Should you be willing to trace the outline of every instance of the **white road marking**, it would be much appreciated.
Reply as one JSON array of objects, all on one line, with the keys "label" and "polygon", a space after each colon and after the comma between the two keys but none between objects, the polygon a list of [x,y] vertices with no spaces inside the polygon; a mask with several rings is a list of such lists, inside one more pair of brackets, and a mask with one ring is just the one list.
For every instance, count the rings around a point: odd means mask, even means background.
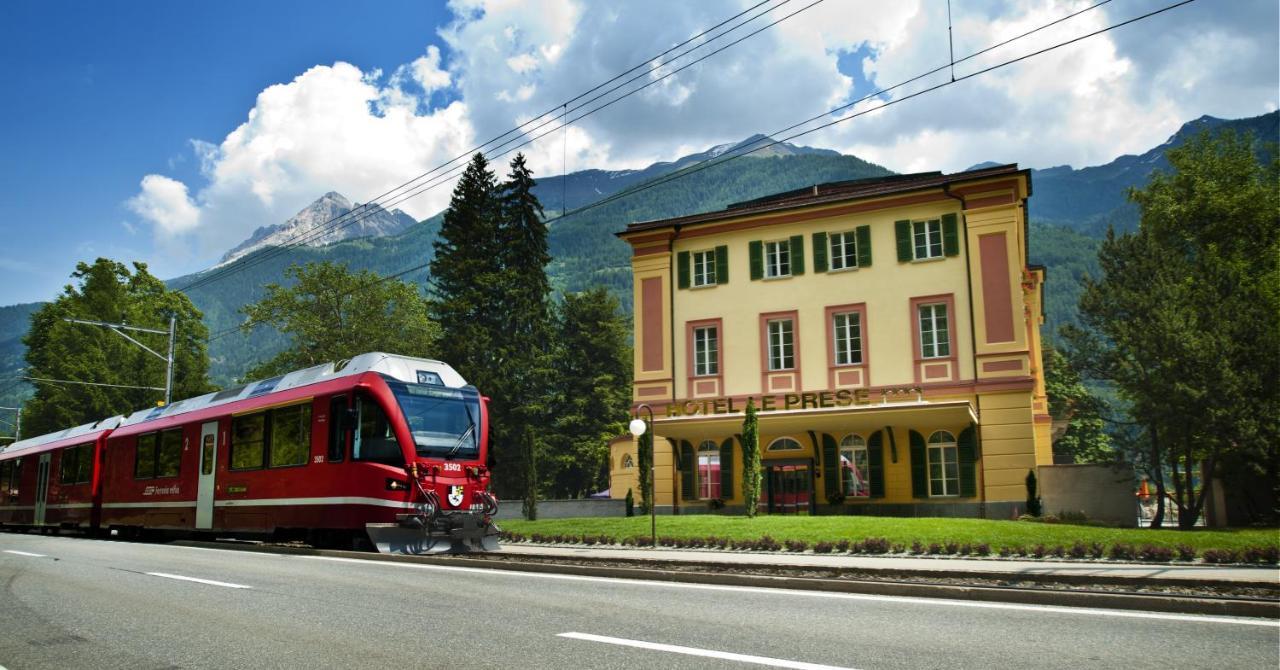
[{"label": "white road marking", "polygon": [[[46,555],[15,550],[5,550],[3,552],[17,555],[31,557],[46,557]],[[4,670],[1,667],[0,670]]]},{"label": "white road marking", "polygon": [[686,655],[713,658],[767,666],[803,670],[853,670],[848,668],[750,655],[634,640],[573,632],[559,634],[558,637],[597,642]]},{"label": "white road marking", "polygon": [[250,586],[230,583],[165,573],[152,572],[148,572],[147,575],[177,580],[193,582],[230,588],[243,589],[248,589],[253,588]]},{"label": "white road marking", "polygon": [[324,556],[304,555],[295,558],[416,569],[515,577],[632,585],[662,588],[736,592],[766,595],[773,597],[788,596],[959,607],[1024,611],[1032,612],[1207,623],[1216,623],[1280,628],[1280,621],[1235,617],[1165,613],[1042,605],[1033,605],[902,596],[882,596],[878,595],[703,584],[599,577],[418,564]]}]

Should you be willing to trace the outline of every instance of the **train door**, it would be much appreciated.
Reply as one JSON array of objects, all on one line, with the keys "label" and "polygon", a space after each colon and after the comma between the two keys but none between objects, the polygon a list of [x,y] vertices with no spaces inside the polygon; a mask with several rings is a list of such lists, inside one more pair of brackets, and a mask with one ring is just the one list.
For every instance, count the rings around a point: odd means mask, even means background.
[{"label": "train door", "polygon": [[37,466],[37,472],[35,498],[34,525],[44,525],[47,506],[47,497],[50,468],[51,452],[41,453]]},{"label": "train door", "polygon": [[200,453],[197,493],[196,516],[195,529],[211,529],[213,520],[215,476],[218,434],[218,421],[203,423],[201,432]]}]

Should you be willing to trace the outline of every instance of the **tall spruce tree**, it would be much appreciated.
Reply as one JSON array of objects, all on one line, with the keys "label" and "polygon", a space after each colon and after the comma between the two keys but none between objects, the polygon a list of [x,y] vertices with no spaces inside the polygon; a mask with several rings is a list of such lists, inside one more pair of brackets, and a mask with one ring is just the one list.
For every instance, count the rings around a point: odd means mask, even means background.
[{"label": "tall spruce tree", "polygon": [[536,184],[522,154],[517,155],[510,164],[510,172],[501,186],[499,202],[504,301],[501,348],[506,372],[506,384],[511,398],[509,421],[523,429],[520,433],[512,433],[524,446],[519,463],[520,476],[502,479],[513,484],[519,481],[527,516],[536,515],[536,499],[539,493],[538,460],[545,444],[545,436],[531,428],[550,424],[547,400],[551,346],[549,304],[550,285],[545,269],[550,260],[547,229],[543,219],[543,208],[532,190]]},{"label": "tall spruce tree", "polygon": [[[163,387],[165,382],[166,363],[105,328],[65,322],[70,318],[126,324],[165,330],[170,315],[177,317],[172,401],[203,394],[211,389],[207,379],[207,332],[201,314],[184,294],[166,289],[164,283],[149,273],[145,263],[134,263],[132,272],[125,264],[99,257],[93,264],[79,262],[72,276],[77,284],[65,286],[63,294],[31,315],[31,328],[23,340],[26,345],[27,377],[135,387]],[[37,382],[35,396],[23,406],[23,435],[37,435],[153,406],[164,398],[161,390]],[[156,351],[164,351],[168,343],[165,335],[132,334]]]},{"label": "tall spruce tree", "polygon": [[546,228],[541,218],[542,209],[532,191],[534,181],[521,155],[513,162],[509,180],[499,186],[483,154],[474,155],[455,188],[449,208],[445,213],[431,268],[435,293],[431,309],[440,328],[439,350],[442,357],[490,398],[490,450],[495,492],[502,498],[524,498],[533,492],[527,483],[534,480],[539,439],[527,443],[525,427],[543,425],[546,419],[547,305],[549,285],[544,268],[549,259]]}]

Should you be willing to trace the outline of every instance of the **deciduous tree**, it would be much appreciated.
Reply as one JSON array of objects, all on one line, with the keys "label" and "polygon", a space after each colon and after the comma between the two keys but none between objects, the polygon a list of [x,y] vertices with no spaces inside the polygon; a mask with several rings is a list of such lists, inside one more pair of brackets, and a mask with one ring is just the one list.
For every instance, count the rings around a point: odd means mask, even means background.
[{"label": "deciduous tree", "polygon": [[386,279],[370,271],[350,272],[345,266],[323,262],[290,267],[284,272],[293,285],[269,284],[263,299],[241,309],[248,319],[244,328],[247,332],[260,325],[269,325],[291,338],[291,345],[274,357],[246,372],[245,379],[261,379],[326,362],[349,358],[359,354],[374,351],[421,357],[433,357],[438,329],[429,317],[427,302],[416,286],[394,279]]},{"label": "deciduous tree", "polygon": [[[170,315],[176,316],[176,329],[173,401],[193,397],[211,390],[207,378],[207,333],[201,314],[184,294],[168,290],[162,282],[148,272],[146,263],[134,262],[132,271],[124,264],[100,257],[92,264],[78,263],[72,277],[76,282],[65,287],[62,295],[32,314],[30,330],[25,337],[27,377],[116,385],[100,386],[35,381],[35,396],[24,406],[23,433],[29,437],[153,406],[165,398],[162,390],[119,387],[164,387],[167,363],[105,328],[65,322],[69,318],[117,323],[166,330]],[[164,354],[168,344],[166,335],[129,333],[156,351]]]}]

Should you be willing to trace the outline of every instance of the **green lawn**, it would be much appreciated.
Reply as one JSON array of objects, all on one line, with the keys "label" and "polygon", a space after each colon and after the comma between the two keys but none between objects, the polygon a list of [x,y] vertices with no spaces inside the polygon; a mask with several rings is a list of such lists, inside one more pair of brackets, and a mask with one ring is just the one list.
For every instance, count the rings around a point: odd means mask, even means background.
[{"label": "green lawn", "polygon": [[[685,538],[721,537],[736,540],[758,539],[767,535],[780,542],[796,540],[814,544],[819,542],[860,541],[870,538],[882,538],[909,548],[914,541],[926,545],[951,543],[977,545],[985,542],[995,554],[1001,547],[1070,546],[1077,542],[1086,543],[1152,545],[1174,548],[1184,544],[1200,552],[1207,550],[1242,550],[1249,547],[1280,548],[1280,529],[1234,529],[1189,531],[1109,528],[1078,525],[978,519],[900,518],[849,516],[814,517],[762,516],[753,519],[739,516],[689,515],[657,517],[658,537]],[[546,536],[606,536],[616,541],[634,537],[649,538],[650,518],[637,516],[630,518],[585,518],[530,521],[510,520],[501,523],[503,530],[525,536],[537,533]]]}]

